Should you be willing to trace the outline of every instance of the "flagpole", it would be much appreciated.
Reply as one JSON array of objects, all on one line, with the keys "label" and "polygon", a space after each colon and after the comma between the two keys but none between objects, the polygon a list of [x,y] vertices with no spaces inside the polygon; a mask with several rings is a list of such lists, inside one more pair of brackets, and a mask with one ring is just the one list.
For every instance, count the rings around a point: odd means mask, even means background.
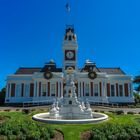
[{"label": "flagpole", "polygon": [[65,6],[66,10],[66,17],[67,21],[66,19],[66,24],[70,25],[71,20],[70,16],[71,17],[70,13],[71,15],[71,7],[70,2],[67,2]]}]

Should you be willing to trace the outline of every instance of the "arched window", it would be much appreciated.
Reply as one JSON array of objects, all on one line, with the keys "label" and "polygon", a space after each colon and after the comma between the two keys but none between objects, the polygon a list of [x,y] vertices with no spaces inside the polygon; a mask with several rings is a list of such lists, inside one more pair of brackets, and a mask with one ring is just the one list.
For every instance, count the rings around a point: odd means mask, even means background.
[{"label": "arched window", "polygon": [[72,39],[71,35],[70,34],[68,40],[71,41]]}]

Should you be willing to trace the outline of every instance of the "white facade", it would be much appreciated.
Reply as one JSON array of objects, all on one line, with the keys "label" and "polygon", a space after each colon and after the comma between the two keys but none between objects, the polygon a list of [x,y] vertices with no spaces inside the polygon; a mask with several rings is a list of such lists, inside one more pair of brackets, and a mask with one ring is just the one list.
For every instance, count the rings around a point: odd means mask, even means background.
[{"label": "white facade", "polygon": [[[95,64],[91,62],[87,61],[83,69],[79,69],[77,66],[77,55],[78,47],[76,37],[74,34],[74,28],[68,27],[64,38],[63,47],[64,56],[63,63],[63,68],[57,70],[55,63],[51,62],[47,64],[42,68],[36,68],[38,69],[30,68],[20,68],[15,74],[7,76],[7,86],[5,103],[15,103],[34,102],[38,102],[42,101],[53,102],[55,98],[61,98],[65,93],[65,82],[63,79],[65,72],[71,68],[75,70],[77,74],[75,76],[76,81],[75,81],[77,89],[76,92],[79,100],[84,100],[88,99],[89,102],[106,103],[132,103],[134,102],[131,76],[125,75],[120,68],[97,68]],[[45,75],[48,71],[52,73],[52,77],[47,78]],[[95,72],[96,77],[89,77],[89,72]]]}]

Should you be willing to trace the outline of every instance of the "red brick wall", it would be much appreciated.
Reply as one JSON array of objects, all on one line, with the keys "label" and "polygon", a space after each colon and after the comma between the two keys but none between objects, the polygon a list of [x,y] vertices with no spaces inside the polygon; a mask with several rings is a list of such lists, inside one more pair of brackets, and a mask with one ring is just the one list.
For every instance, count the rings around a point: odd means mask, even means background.
[{"label": "red brick wall", "polygon": [[128,96],[128,83],[126,83],[124,84],[125,96]]},{"label": "red brick wall", "polygon": [[91,84],[91,96],[93,96],[93,82],[89,83]]},{"label": "red brick wall", "polygon": [[116,96],[118,96],[118,83],[116,83]]},{"label": "red brick wall", "polygon": [[15,89],[16,85],[17,84],[13,83],[11,85],[11,97],[15,97]]},{"label": "red brick wall", "polygon": [[110,97],[110,83],[107,83],[107,96]]},{"label": "red brick wall", "polygon": [[101,82],[99,83],[100,87],[100,96],[102,96],[102,83]]},{"label": "red brick wall", "polygon": [[33,97],[34,95],[34,84],[32,82],[30,85],[30,97]]}]

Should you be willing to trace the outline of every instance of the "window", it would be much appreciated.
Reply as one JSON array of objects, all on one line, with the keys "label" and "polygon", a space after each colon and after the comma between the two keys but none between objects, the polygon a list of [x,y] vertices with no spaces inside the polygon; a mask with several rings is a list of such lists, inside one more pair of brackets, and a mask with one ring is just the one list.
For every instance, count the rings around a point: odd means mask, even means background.
[{"label": "window", "polygon": [[111,85],[111,96],[115,96],[115,86],[113,85]]},{"label": "window", "polygon": [[71,35],[70,34],[68,40],[71,41],[72,39]]},{"label": "window", "polygon": [[17,84],[13,83],[11,85],[11,97],[14,97],[15,95],[15,89],[16,85]]},{"label": "window", "polygon": [[33,97],[34,95],[34,83],[30,83],[30,97]]},{"label": "window", "polygon": [[85,86],[85,96],[89,96],[89,84],[86,83]]},{"label": "window", "polygon": [[94,84],[94,96],[98,96],[98,84]]},{"label": "window", "polygon": [[123,86],[121,85],[119,85],[119,96],[123,96]]},{"label": "window", "polygon": [[42,84],[42,96],[46,96],[46,91],[47,87],[46,89],[46,84]]},{"label": "window", "polygon": [[24,95],[24,83],[22,83],[21,86],[21,97],[25,96]]},{"label": "window", "polygon": [[51,96],[55,96],[56,92],[56,85],[55,84],[51,84]]}]

